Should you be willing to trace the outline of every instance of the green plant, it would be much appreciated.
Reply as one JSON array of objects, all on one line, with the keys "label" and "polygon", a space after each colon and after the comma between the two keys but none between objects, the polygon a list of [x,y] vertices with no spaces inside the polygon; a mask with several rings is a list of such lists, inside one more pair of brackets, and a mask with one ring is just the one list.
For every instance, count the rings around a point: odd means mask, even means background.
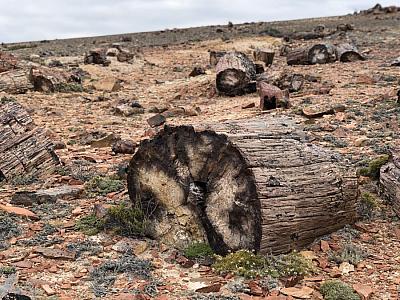
[{"label": "green plant", "polygon": [[123,181],[109,177],[97,176],[93,178],[88,182],[87,183],[85,187],[87,194],[92,197],[92,196],[96,196],[100,195],[103,196],[108,194],[109,193],[114,192],[121,191],[124,187]]},{"label": "green plant", "polygon": [[0,267],[0,274],[9,275],[16,273],[16,271],[15,267],[11,266],[4,266]]},{"label": "green plant", "polygon": [[85,91],[82,85],[77,83],[62,83],[58,85],[57,86],[56,88],[58,92],[64,93],[79,92],[83,92]]},{"label": "green plant", "polygon": [[140,208],[136,207],[129,207],[124,203],[120,203],[122,204],[109,208],[106,219],[105,223],[106,228],[115,230],[118,234],[130,236],[145,236],[147,232],[148,225],[147,220],[144,214]]},{"label": "green plant", "polygon": [[14,176],[10,181],[10,184],[14,186],[26,185],[30,185],[38,181],[38,178],[34,175],[22,175],[18,176]]},{"label": "green plant", "polygon": [[75,229],[81,231],[86,234],[89,235],[95,235],[102,231],[104,229],[105,225],[105,221],[96,217],[94,214],[90,214],[92,215],[85,216],[79,219],[75,225]]},{"label": "green plant", "polygon": [[347,262],[356,265],[360,262],[366,257],[366,253],[355,245],[350,242],[351,243],[346,243],[340,251],[339,253],[333,254],[330,255],[330,260],[334,261],[339,264],[343,262]]},{"label": "green plant", "polygon": [[338,280],[335,280],[331,281],[327,281],[321,284],[320,291],[322,295],[323,295],[325,300],[360,300],[360,298],[351,287],[342,282]]},{"label": "green plant", "polygon": [[366,219],[370,219],[373,215],[374,210],[379,207],[377,200],[372,194],[368,192],[365,192],[361,194],[360,201],[358,207],[359,215]]},{"label": "green plant", "polygon": [[7,104],[5,103],[12,102],[16,102],[16,99],[12,97],[11,97],[4,96],[0,98],[0,105]]},{"label": "green plant", "polygon": [[209,244],[202,242],[194,242],[196,243],[191,243],[184,251],[184,255],[188,258],[192,259],[208,257],[212,256],[214,253]]},{"label": "green plant", "polygon": [[386,155],[382,155],[377,158],[372,160],[368,163],[368,167],[362,168],[359,170],[359,174],[363,176],[366,176],[374,179],[378,179],[379,177],[380,168],[387,163],[389,159],[389,155],[385,154]]},{"label": "green plant", "polygon": [[216,272],[220,274],[224,274],[231,273],[248,278],[260,277],[267,276],[267,275],[276,278],[291,276],[303,276],[312,273],[314,269],[312,262],[296,252],[285,255],[275,256],[269,256],[265,257],[260,255],[257,255],[247,250],[240,250],[225,257],[217,256],[216,263],[212,266]]}]

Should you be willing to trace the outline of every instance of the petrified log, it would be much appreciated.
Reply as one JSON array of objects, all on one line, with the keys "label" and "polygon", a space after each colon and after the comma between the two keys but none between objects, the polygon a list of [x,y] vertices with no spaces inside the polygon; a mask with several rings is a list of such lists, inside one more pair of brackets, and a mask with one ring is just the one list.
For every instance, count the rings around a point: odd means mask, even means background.
[{"label": "petrified log", "polygon": [[228,52],[222,51],[210,51],[210,64],[213,68],[214,67],[218,64],[219,60]]},{"label": "petrified log", "polygon": [[54,69],[56,68],[36,67],[31,67],[29,74],[29,79],[33,85],[35,91],[46,92],[54,92],[61,91],[67,88],[68,83],[80,83],[80,78],[73,73]]},{"label": "petrified log", "polygon": [[400,216],[400,148],[393,153],[391,161],[380,169],[380,189],[381,195],[385,197],[389,202],[392,206],[397,215]]},{"label": "petrified log", "polygon": [[262,111],[274,109],[279,108],[289,108],[289,92],[286,90],[282,90],[276,86],[269,84],[265,82],[258,82],[258,89],[260,97],[260,108]]},{"label": "petrified log", "polygon": [[253,52],[253,56],[255,61],[260,61],[264,62],[266,66],[270,66],[272,65],[275,54],[275,52],[271,50],[262,50],[258,49],[254,51]]},{"label": "petrified log", "polygon": [[256,88],[256,85],[254,81],[256,77],[256,69],[255,65],[244,53],[238,52],[229,52],[220,59],[216,67],[216,86],[219,93],[230,96],[242,95],[251,92],[255,92]]},{"label": "petrified log", "polygon": [[293,50],[287,54],[287,65],[300,65],[317,64],[321,64],[330,63],[336,61],[337,57],[336,56],[336,50],[334,46],[330,44],[317,44],[310,47],[299,49]]},{"label": "petrified log", "polygon": [[290,73],[286,71],[281,71],[283,72],[272,72],[267,74],[265,73],[260,76],[259,76],[257,80],[262,81],[264,81],[268,83],[276,86],[283,90],[287,89],[290,92],[296,92],[302,89],[303,86],[305,81],[305,77],[302,74]]},{"label": "petrified log", "polygon": [[5,72],[10,70],[15,69],[18,67],[18,61],[16,57],[10,54],[3,52],[0,51],[0,73]]},{"label": "petrified log", "polygon": [[45,133],[44,129],[35,127],[32,119],[23,107],[17,103],[12,101],[8,101],[4,103],[0,103],[0,182],[4,180],[8,180],[16,176],[37,176],[54,171],[55,167],[60,161],[53,150],[53,145]]},{"label": "petrified log", "polygon": [[141,143],[128,168],[128,189],[131,200],[142,207],[150,219],[150,231],[153,236],[168,244],[181,248],[196,240],[206,240],[217,253],[225,253],[229,250],[252,249],[265,253],[282,253],[305,246],[316,238],[332,232],[354,221],[356,215],[357,179],[355,172],[348,170],[340,164],[333,154],[303,141],[297,129],[299,122],[287,117],[268,117],[234,121],[212,125],[212,130],[196,131],[191,126],[166,127],[152,139]]},{"label": "petrified log", "polygon": [[107,59],[107,50],[102,48],[91,49],[88,53],[85,54],[84,59],[84,63],[87,64],[100,64],[104,66],[106,66],[110,65],[111,61]]},{"label": "petrified log", "polygon": [[360,53],[355,45],[347,44],[349,43],[343,43],[345,44],[341,44],[336,47],[337,57],[339,61],[344,62],[352,62],[361,60],[365,60],[365,57],[361,54]]},{"label": "petrified log", "polygon": [[29,80],[28,75],[28,71],[24,69],[14,69],[9,71],[0,73],[0,92],[5,92],[11,94],[22,94],[28,91],[33,89],[33,86]]}]

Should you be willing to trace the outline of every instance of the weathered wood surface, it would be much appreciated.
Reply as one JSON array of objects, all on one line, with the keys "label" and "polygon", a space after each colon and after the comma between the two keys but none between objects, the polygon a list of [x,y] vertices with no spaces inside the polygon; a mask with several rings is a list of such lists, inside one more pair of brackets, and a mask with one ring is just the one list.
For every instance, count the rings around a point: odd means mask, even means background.
[{"label": "weathered wood surface", "polygon": [[5,92],[11,94],[21,94],[33,89],[33,86],[29,80],[28,75],[29,70],[23,69],[14,69],[9,71],[0,73],[0,92]]},{"label": "weathered wood surface", "polygon": [[219,93],[230,96],[242,95],[251,92],[255,92],[255,87],[256,69],[255,65],[244,53],[238,52],[229,52],[221,58],[216,66],[216,86]]},{"label": "weathered wood surface", "polygon": [[107,59],[107,49],[101,48],[91,49],[88,53],[85,54],[84,59],[84,63],[87,64],[100,64],[104,66],[106,66],[110,65],[111,61]]},{"label": "weathered wood surface", "polygon": [[33,121],[27,112],[22,106],[15,102],[10,101],[2,104],[0,102],[0,181],[7,180],[17,176],[39,176],[54,171],[55,166],[59,163],[57,155],[54,153],[52,143],[46,135],[44,129],[38,128],[34,125]]},{"label": "weathered wood surface", "polygon": [[359,51],[355,45],[344,43],[345,44],[341,44],[336,47],[336,51],[338,60],[342,62],[352,62],[361,60],[365,60],[365,58]]},{"label": "weathered wood surface", "polygon": [[380,171],[380,187],[381,195],[383,196],[391,203],[394,210],[400,218],[400,149],[397,149],[393,155],[391,162],[382,167]]},{"label": "weathered wood surface", "polygon": [[273,62],[275,54],[275,52],[271,50],[265,49],[255,49],[257,50],[253,51],[253,57],[255,61],[260,61],[264,62],[266,66],[271,66]]},{"label": "weathered wood surface", "polygon": [[259,250],[263,253],[281,253],[300,248],[312,242],[316,238],[332,232],[354,221],[356,216],[356,200],[358,195],[357,178],[353,170],[348,170],[329,152],[305,142],[295,120],[285,117],[268,117],[236,121],[213,125],[206,131],[196,131],[190,126],[167,127],[153,139],[142,142],[128,169],[128,189],[132,201],[141,204],[151,219],[153,237],[178,247],[183,247],[194,240],[208,240],[213,249],[219,253],[243,248]]},{"label": "weathered wood surface", "polygon": [[222,51],[210,51],[210,64],[213,68],[214,67],[218,64],[219,60],[228,52]]},{"label": "weathered wood surface", "polygon": [[15,69],[18,67],[18,59],[14,56],[10,54],[0,51],[0,73]]},{"label": "weathered wood surface", "polygon": [[72,83],[80,83],[80,78],[73,73],[62,70],[56,70],[55,68],[37,67],[32,67],[29,72],[29,80],[33,85],[35,91],[46,92],[56,92],[63,89],[67,84]]}]

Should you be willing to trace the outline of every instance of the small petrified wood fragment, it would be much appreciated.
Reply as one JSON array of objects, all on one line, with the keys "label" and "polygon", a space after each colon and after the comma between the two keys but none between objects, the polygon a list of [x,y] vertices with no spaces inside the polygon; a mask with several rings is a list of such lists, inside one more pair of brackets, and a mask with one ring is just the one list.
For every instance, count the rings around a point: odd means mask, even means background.
[{"label": "small petrified wood fragment", "polygon": [[352,62],[361,60],[365,60],[365,57],[360,53],[355,45],[344,43],[345,44],[341,44],[336,47],[337,57],[339,61],[344,62]]},{"label": "small petrified wood fragment", "polygon": [[287,90],[282,90],[276,86],[269,84],[265,82],[258,82],[258,89],[260,97],[260,108],[262,111],[274,109],[279,108],[289,108],[289,94]]}]

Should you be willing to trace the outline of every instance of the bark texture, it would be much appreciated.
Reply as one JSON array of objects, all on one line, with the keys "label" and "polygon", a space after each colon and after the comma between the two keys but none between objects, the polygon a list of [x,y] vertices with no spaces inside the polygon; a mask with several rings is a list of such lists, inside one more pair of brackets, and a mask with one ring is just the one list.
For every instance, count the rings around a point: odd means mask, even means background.
[{"label": "bark texture", "polygon": [[253,52],[253,56],[255,61],[260,61],[264,62],[266,66],[271,66],[273,62],[275,54],[275,52],[271,50],[262,50],[258,49],[254,51]]},{"label": "bark texture", "polygon": [[242,95],[251,92],[255,92],[255,87],[256,69],[255,65],[244,53],[238,52],[229,52],[220,59],[216,67],[216,86],[219,93],[230,96]]},{"label": "bark texture", "polygon": [[28,71],[25,69],[14,69],[9,71],[0,73],[0,92],[5,92],[11,94],[21,94],[33,89],[33,86],[29,80],[28,75]]},{"label": "bark texture", "polygon": [[264,118],[228,122],[212,126],[210,130],[195,131],[191,126],[167,127],[151,140],[142,142],[128,169],[128,189],[132,201],[140,204],[150,217],[154,237],[178,247],[183,247],[195,240],[207,240],[218,254],[243,248],[259,250],[263,253],[282,253],[305,246],[317,238],[334,231],[355,220],[358,191],[356,173],[341,165],[333,154],[303,141],[295,120],[285,117],[276,118],[268,116]]},{"label": "bark texture", "polygon": [[287,54],[287,65],[302,65],[317,64],[321,64],[330,63],[336,61],[337,57],[336,56],[336,49],[333,45],[329,44],[315,44],[313,46],[301,49],[297,49],[292,51]]},{"label": "bark texture", "polygon": [[10,70],[15,69],[18,67],[18,62],[17,58],[10,54],[3,52],[0,51],[0,73],[5,72]]},{"label": "bark texture", "polygon": [[71,83],[80,83],[80,78],[73,73],[54,69],[55,68],[37,67],[31,67],[29,74],[29,80],[33,85],[35,91],[46,92],[53,92],[62,91],[67,88],[67,85]]},{"label": "bark texture", "polygon": [[210,64],[213,68],[214,67],[218,64],[219,60],[228,52],[222,51],[210,51]]},{"label": "bark texture", "polygon": [[361,60],[365,60],[365,58],[358,50],[356,46],[351,44],[345,43],[346,44],[342,44],[338,45],[336,49],[337,55],[338,60],[342,62],[352,62]]},{"label": "bark texture", "polygon": [[4,103],[0,103],[0,181],[7,180],[17,176],[37,176],[52,172],[59,161],[57,156],[53,150],[53,146],[50,140],[46,137],[45,130],[35,126],[32,119],[23,107],[17,103],[12,101]]},{"label": "bark texture", "polygon": [[387,164],[381,168],[380,173],[380,186],[381,194],[391,203],[396,214],[400,217],[400,149],[398,149],[395,154],[394,152],[392,161]]},{"label": "bark texture", "polygon": [[258,82],[258,89],[260,97],[260,109],[264,111],[279,108],[289,108],[289,94],[287,90],[282,90],[276,86],[269,84],[265,82]]}]

